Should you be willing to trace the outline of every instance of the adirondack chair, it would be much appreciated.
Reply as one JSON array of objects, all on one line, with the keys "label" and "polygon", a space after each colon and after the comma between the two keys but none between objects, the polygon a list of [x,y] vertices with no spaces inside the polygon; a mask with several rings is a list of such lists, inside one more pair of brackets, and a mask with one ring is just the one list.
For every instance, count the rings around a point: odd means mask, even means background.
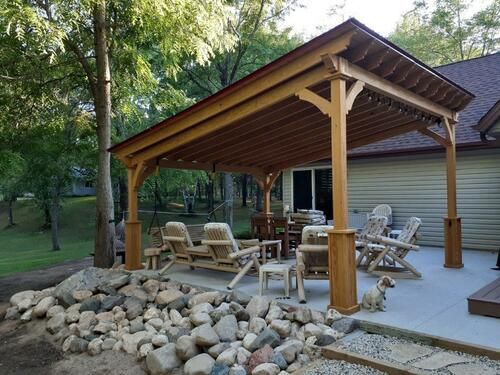
[{"label": "adirondack chair", "polygon": [[333,226],[324,225],[304,227],[302,234],[302,242],[298,247],[296,254],[296,269],[298,294],[300,303],[306,303],[304,283],[304,279],[328,279],[329,260],[328,257],[328,239],[326,235],[326,231],[333,229]]},{"label": "adirondack chair", "polygon": [[263,248],[259,245],[257,240],[253,241],[243,241],[239,244],[234,238],[231,229],[227,223],[207,223],[205,226],[206,240],[202,240],[202,244],[206,246],[212,258],[212,263],[205,266],[207,268],[223,271],[238,273],[227,286],[230,291],[240,281],[242,277],[254,267],[256,272],[259,270],[260,264],[257,255],[262,254]]},{"label": "adirondack chair", "polygon": [[360,253],[357,258],[356,262],[357,266],[367,266],[369,257],[369,250],[368,246],[370,241],[366,236],[378,236],[383,234],[386,228],[388,220],[386,216],[370,216],[367,222],[364,226],[361,232],[356,235],[356,240],[355,242],[356,248]]},{"label": "adirondack chair", "polygon": [[387,219],[387,224],[388,226],[392,225],[392,209],[389,205],[385,204],[380,204],[374,208],[371,214],[371,215],[376,216],[385,216]]},{"label": "adirondack chair", "polygon": [[421,220],[416,217],[410,217],[398,237],[394,239],[382,236],[367,236],[368,239],[375,243],[368,245],[370,262],[367,271],[377,275],[388,275],[394,278],[419,278],[423,275],[412,265],[408,261],[404,259],[410,251],[420,249],[416,244],[417,237],[417,233],[421,225]]},{"label": "adirondack chair", "polygon": [[210,259],[211,255],[206,246],[194,246],[188,230],[185,224],[181,222],[168,222],[161,230],[164,243],[167,245],[171,253],[169,262],[160,270],[160,274],[163,274],[175,264],[185,264],[191,266],[193,269],[195,261],[199,261],[201,259]]}]

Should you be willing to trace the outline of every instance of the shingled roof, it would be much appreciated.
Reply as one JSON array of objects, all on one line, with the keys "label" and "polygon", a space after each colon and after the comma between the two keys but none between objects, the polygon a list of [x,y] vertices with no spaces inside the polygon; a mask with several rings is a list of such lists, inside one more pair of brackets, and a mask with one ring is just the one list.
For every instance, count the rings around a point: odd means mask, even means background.
[{"label": "shingled roof", "polygon": [[[456,130],[457,147],[487,145],[480,139],[480,133],[476,128],[481,118],[500,100],[500,52],[491,55],[445,65],[435,68],[440,73],[475,95],[472,101],[459,115],[459,121]],[[350,150],[348,156],[365,156],[377,154],[398,153],[409,151],[419,151],[441,149],[433,140],[417,132],[413,132]],[[442,130],[436,127],[435,131],[444,134]]]}]

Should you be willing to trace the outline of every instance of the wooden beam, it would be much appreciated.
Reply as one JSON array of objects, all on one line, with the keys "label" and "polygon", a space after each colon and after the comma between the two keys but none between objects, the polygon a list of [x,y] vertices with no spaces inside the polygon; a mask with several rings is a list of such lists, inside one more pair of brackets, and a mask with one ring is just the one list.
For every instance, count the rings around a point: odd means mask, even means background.
[{"label": "wooden beam", "polygon": [[[457,115],[454,111],[433,102],[405,88],[365,70],[358,66],[349,62],[341,57],[329,54],[322,56],[323,62],[329,67],[329,71],[333,74],[340,73],[345,76],[364,81],[367,88],[410,106],[439,117],[446,117],[452,119],[456,119]],[[441,80],[439,84],[444,84]],[[338,71],[334,71],[335,67]]]},{"label": "wooden beam", "polygon": [[347,92],[346,99],[346,114],[348,114],[351,110],[354,102],[356,98],[363,89],[365,84],[364,82],[357,80],[352,84]]},{"label": "wooden beam", "polygon": [[225,127],[258,111],[279,102],[296,93],[297,91],[321,81],[324,79],[324,70],[322,66],[318,66],[307,73],[296,77],[280,85],[275,86],[271,89],[249,100],[207,120],[195,127],[190,128],[179,134],[165,138],[151,146],[133,155],[132,159],[137,162],[141,160],[147,160],[155,158],[159,155],[167,153],[196,139],[199,139]]},{"label": "wooden beam", "polygon": [[[356,33],[355,31],[349,31],[335,39],[319,46],[312,52],[308,53],[296,58],[285,65],[276,67],[273,71],[266,74],[262,74],[256,79],[250,81],[239,89],[223,97],[213,104],[202,107],[198,110],[189,112],[184,115],[178,115],[168,125],[154,132],[146,133],[140,138],[131,143],[121,146],[115,153],[119,155],[125,156],[136,153],[141,150],[157,142],[158,140],[167,138],[186,130],[198,123],[220,114],[256,96],[261,95],[270,88],[280,85],[299,74],[304,72],[320,63],[318,56],[327,53],[340,53],[346,50],[350,44],[351,40]],[[320,81],[316,79],[313,83]],[[301,87],[294,90],[298,91]]]},{"label": "wooden beam", "polygon": [[329,108],[330,102],[326,99],[309,90],[310,89],[303,89],[294,94],[300,99],[304,101],[306,101],[312,104],[318,108],[323,114],[330,116]]},{"label": "wooden beam", "polygon": [[455,137],[454,126],[453,128],[449,121],[446,117],[442,119],[442,123],[445,131],[447,140],[453,144],[455,143]]},{"label": "wooden beam", "polygon": [[420,133],[431,138],[444,147],[448,147],[451,143],[447,138],[443,138],[442,136],[428,128],[424,128],[418,130]]},{"label": "wooden beam", "polygon": [[179,169],[196,170],[200,170],[220,172],[241,173],[247,173],[255,175],[260,175],[264,173],[262,169],[252,167],[235,165],[228,165],[220,164],[206,163],[183,161],[176,161],[164,159],[160,159],[159,162],[160,167],[165,168]]},{"label": "wooden beam", "polygon": [[127,270],[133,270],[142,268],[141,257],[141,223],[138,219],[138,189],[135,187],[138,177],[136,177],[139,168],[135,168],[128,168],[128,214],[125,226],[125,234],[126,238],[125,245],[126,249],[125,266]]}]

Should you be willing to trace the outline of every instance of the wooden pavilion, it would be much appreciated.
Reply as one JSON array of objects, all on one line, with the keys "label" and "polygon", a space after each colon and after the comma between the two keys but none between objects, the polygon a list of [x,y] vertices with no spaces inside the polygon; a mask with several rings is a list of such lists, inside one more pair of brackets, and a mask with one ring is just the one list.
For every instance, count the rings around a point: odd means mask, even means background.
[{"label": "wooden pavilion", "polygon": [[[333,183],[334,229],[329,234],[330,306],[345,314],[358,312],[354,242],[355,231],[348,227],[347,170],[347,150],[408,132],[417,131],[431,138],[447,149],[447,197],[448,211],[445,219],[445,267],[463,268],[461,252],[461,223],[456,211],[456,174],[455,129],[459,113],[474,96],[354,19],[350,19],[226,88],[168,119],[114,146],[109,149],[128,168],[128,193],[129,215],[126,224],[126,269],[141,269],[141,223],[138,219],[137,193],[142,183],[157,167],[251,173],[264,191],[264,212],[270,214],[270,192],[272,185],[283,169],[327,158],[332,158]],[[438,125],[440,130],[430,130]]]}]

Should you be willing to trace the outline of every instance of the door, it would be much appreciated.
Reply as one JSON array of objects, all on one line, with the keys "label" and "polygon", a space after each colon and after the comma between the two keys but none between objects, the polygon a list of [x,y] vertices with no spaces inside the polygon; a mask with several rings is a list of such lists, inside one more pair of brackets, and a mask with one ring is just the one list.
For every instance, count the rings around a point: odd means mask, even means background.
[{"label": "door", "polygon": [[315,177],[315,209],[323,211],[325,215],[327,220],[333,220],[332,193],[332,169],[316,169],[314,179]]},{"label": "door", "polygon": [[312,209],[313,207],[312,201],[313,197],[312,186],[312,170],[304,170],[302,171],[293,171],[293,204],[295,213],[299,209]]}]

